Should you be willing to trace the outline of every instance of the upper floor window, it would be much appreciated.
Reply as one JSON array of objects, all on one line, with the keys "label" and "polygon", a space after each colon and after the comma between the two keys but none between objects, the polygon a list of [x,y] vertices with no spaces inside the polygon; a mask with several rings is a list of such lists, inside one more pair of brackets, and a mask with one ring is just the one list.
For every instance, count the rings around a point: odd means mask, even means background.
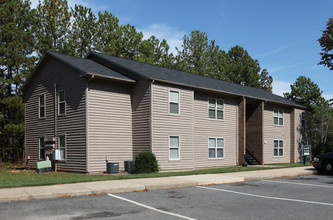
[{"label": "upper floor window", "polygon": [[215,99],[211,99],[210,97],[209,101],[208,114],[210,119],[218,119],[223,120],[224,118],[224,102],[223,100]]},{"label": "upper floor window", "polygon": [[65,113],[66,104],[65,97],[65,90],[62,90],[58,92],[58,114],[60,115],[64,115]]},{"label": "upper floor window", "polygon": [[306,113],[304,112],[302,112],[301,117],[301,121],[302,127],[305,127],[306,125]]},{"label": "upper floor window", "polygon": [[283,156],[284,152],[283,140],[274,140],[274,156]]},{"label": "upper floor window", "polygon": [[65,136],[59,136],[58,139],[58,148],[60,151],[60,160],[65,160],[65,152],[66,148],[65,141]]},{"label": "upper floor window", "polygon": [[169,139],[169,158],[172,159],[177,159],[181,158],[179,156],[179,150],[180,146],[179,141],[179,136],[170,136]]},{"label": "upper floor window", "polygon": [[283,123],[284,119],[284,111],[280,109],[274,109],[274,125],[283,125],[284,121]]},{"label": "upper floor window", "polygon": [[178,91],[174,91],[170,90],[169,93],[169,113],[172,114],[177,114],[178,116],[179,112],[179,108],[180,104],[179,93]]},{"label": "upper floor window", "polygon": [[224,139],[222,138],[209,138],[208,145],[208,157],[211,158],[223,158],[224,156]]},{"label": "upper floor window", "polygon": [[39,118],[44,118],[45,116],[45,95],[41,95],[43,96],[39,96],[38,99],[39,105],[38,103],[39,107]]},{"label": "upper floor window", "polygon": [[44,160],[45,158],[45,146],[44,137],[40,137],[42,138],[39,138],[39,158],[40,160]]}]

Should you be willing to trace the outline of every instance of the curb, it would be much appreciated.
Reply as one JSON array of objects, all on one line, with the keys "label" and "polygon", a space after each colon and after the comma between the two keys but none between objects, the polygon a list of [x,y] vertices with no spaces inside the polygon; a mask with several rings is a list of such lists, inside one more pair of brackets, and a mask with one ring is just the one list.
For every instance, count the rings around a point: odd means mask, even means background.
[{"label": "curb", "polygon": [[159,178],[134,179],[123,181],[119,180],[91,182],[71,184],[32,187],[10,188],[3,190],[0,189],[0,202],[7,202],[27,200],[73,197],[80,196],[105,195],[111,193],[121,193],[158,190],[189,187],[223,184],[259,180],[281,178],[288,178],[292,177],[313,175],[317,173],[315,170],[303,170],[303,171],[279,174],[253,175],[255,176],[242,175],[240,172],[238,176],[228,174],[211,174],[191,176],[183,176]]},{"label": "curb", "polygon": [[244,181],[251,181],[262,180],[269,179],[284,178],[288,178],[300,176],[306,176],[318,174],[316,173],[318,172],[310,170],[312,171],[306,171],[300,172],[296,174],[292,174],[276,175],[259,176],[251,177],[246,177],[245,176]]}]

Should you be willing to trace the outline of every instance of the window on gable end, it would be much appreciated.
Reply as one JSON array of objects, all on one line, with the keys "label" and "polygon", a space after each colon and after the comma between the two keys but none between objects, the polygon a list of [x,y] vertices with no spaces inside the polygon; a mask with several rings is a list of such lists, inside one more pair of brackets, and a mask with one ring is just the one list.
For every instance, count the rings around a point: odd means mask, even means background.
[{"label": "window on gable end", "polygon": [[66,112],[66,107],[65,94],[65,90],[62,90],[58,92],[58,115],[64,115]]},{"label": "window on gable end", "polygon": [[39,96],[38,98],[39,114],[39,118],[44,118],[45,116],[45,95],[41,95],[43,96]]}]

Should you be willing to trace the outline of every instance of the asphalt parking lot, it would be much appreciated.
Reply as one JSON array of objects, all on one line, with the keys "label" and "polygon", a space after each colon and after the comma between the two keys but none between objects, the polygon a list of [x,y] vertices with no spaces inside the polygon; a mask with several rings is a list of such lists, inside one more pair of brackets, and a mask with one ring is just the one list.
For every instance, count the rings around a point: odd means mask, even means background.
[{"label": "asphalt parking lot", "polygon": [[256,181],[227,184],[163,190],[155,191],[139,192],[68,198],[28,201],[20,201],[0,204],[1,219],[333,219],[333,176],[319,175],[301,177]]}]

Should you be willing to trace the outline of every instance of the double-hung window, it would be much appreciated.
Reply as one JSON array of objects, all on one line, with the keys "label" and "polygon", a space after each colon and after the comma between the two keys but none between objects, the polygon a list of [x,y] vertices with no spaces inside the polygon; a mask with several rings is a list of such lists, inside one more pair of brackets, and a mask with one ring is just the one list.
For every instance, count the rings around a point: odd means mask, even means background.
[{"label": "double-hung window", "polygon": [[58,92],[58,115],[64,115],[65,113],[66,106],[65,95],[65,90],[62,90]]},{"label": "double-hung window", "polygon": [[169,158],[175,160],[175,159],[179,159],[180,158],[179,153],[180,145],[179,136],[170,136],[169,139]]},{"label": "double-hung window", "polygon": [[283,123],[284,119],[284,111],[281,109],[274,109],[274,114],[273,112],[274,120],[274,125],[278,125],[282,126],[284,122]]},{"label": "double-hung window", "polygon": [[39,114],[39,118],[44,118],[45,116],[45,95],[41,95],[43,96],[39,96],[38,98]]},{"label": "double-hung window", "polygon": [[174,114],[178,115],[179,113],[180,102],[179,93],[178,91],[174,91],[170,90],[169,93],[169,112],[170,114]]},{"label": "double-hung window", "polygon": [[45,144],[44,137],[40,137],[42,138],[39,138],[39,158],[40,160],[44,160],[45,158]]},{"label": "double-hung window", "polygon": [[208,145],[208,157],[211,158],[223,158],[224,156],[224,139],[222,138],[209,138]]},{"label": "double-hung window", "polygon": [[306,116],[305,112],[302,112],[301,117],[301,124],[303,128],[306,126]]},{"label": "double-hung window", "polygon": [[208,114],[210,119],[218,119],[223,120],[224,118],[224,102],[223,100],[215,99],[211,99],[211,98],[209,99]]},{"label": "double-hung window", "polygon": [[65,143],[66,145],[65,140],[65,136],[59,136],[58,139],[58,149],[60,152],[60,160],[65,160],[65,154],[66,156],[65,149],[66,151]]},{"label": "double-hung window", "polygon": [[283,156],[284,154],[284,145],[283,140],[274,140],[274,156]]}]

